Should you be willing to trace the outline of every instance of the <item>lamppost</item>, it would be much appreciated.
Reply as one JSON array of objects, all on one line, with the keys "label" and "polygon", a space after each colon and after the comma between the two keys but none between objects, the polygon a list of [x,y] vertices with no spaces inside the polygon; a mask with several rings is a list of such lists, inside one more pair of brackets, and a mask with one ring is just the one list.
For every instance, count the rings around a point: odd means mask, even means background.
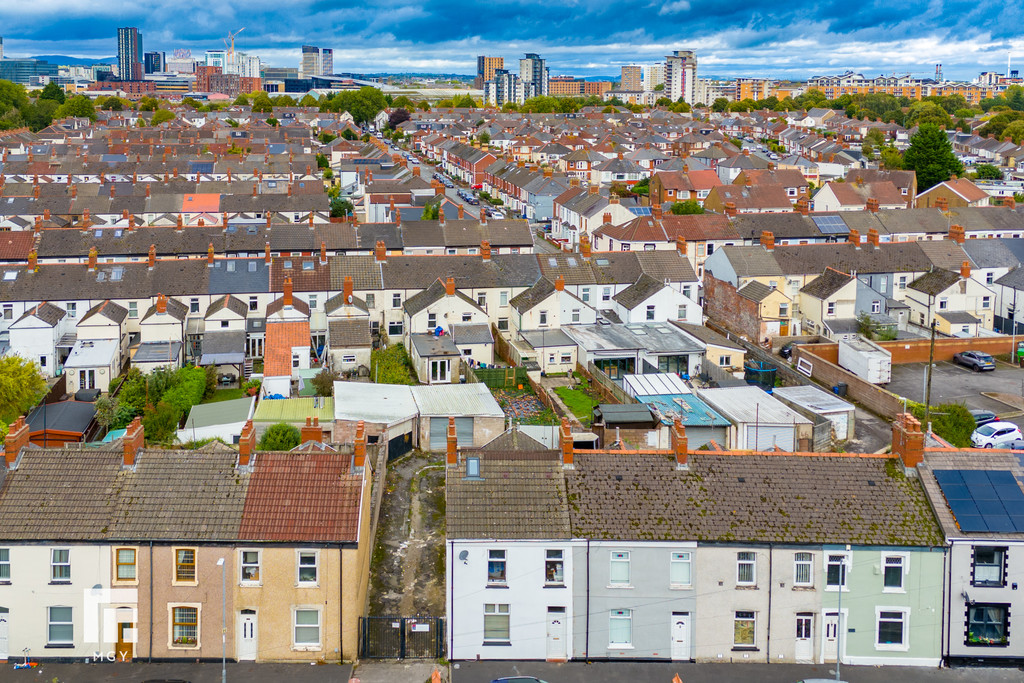
[{"label": "lamppost", "polygon": [[226,683],[226,567],[225,558],[222,557],[217,560],[216,565],[222,568],[222,683]]}]

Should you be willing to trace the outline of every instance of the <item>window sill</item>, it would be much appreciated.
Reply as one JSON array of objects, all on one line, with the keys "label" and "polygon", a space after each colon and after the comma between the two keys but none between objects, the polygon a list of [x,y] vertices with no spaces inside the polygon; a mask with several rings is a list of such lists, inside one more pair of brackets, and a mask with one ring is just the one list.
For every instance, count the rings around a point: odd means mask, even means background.
[{"label": "window sill", "polygon": [[490,646],[509,647],[512,645],[510,641],[483,641],[482,646]]},{"label": "window sill", "polygon": [[693,590],[693,584],[689,584],[687,585],[670,585],[669,590],[681,591],[688,590]]},{"label": "window sill", "polygon": [[737,590],[758,590],[758,586],[755,584],[737,584],[736,587]]},{"label": "window sill", "polygon": [[904,652],[909,651],[909,645],[894,645],[877,644],[873,647],[877,651]]},{"label": "window sill", "polygon": [[507,583],[488,583],[486,586],[487,589],[508,589],[509,587]]},{"label": "window sill", "polygon": [[179,645],[171,644],[167,647],[170,649],[177,650],[197,650],[201,647],[197,644],[193,645]]},{"label": "window sill", "polygon": [[543,588],[548,589],[563,589],[567,587],[565,583],[545,583]]},{"label": "window sill", "polygon": [[136,579],[125,579],[123,580],[114,580],[112,583],[113,586],[138,586],[140,582]]},{"label": "window sill", "polygon": [[193,587],[198,586],[198,581],[172,581],[172,586],[186,586]]},{"label": "window sill", "polygon": [[263,582],[241,582],[237,585],[242,588],[255,587],[261,587]]},{"label": "window sill", "polygon": [[628,644],[609,644],[608,649],[611,650],[631,650],[635,649],[635,646]]},{"label": "window sill", "polygon": [[996,648],[1004,648],[1008,647],[1009,643],[1008,642],[998,643],[988,643],[965,641],[964,645],[968,647]]},{"label": "window sill", "polygon": [[978,583],[972,582],[972,587],[980,587],[1003,588],[1007,587],[1005,583],[986,582]]},{"label": "window sill", "polygon": [[52,580],[54,581],[50,581],[48,585],[71,585],[72,581],[70,580]]},{"label": "window sill", "polygon": [[319,583],[298,583],[294,585],[297,588],[319,588]]},{"label": "window sill", "polygon": [[883,594],[905,594],[906,590],[902,588],[883,588]]},{"label": "window sill", "polygon": [[44,649],[71,649],[76,646],[72,643],[63,643],[61,644],[48,644],[44,646]]},{"label": "window sill", "polygon": [[0,585],[12,585],[12,582],[9,580],[2,580],[4,581],[0,581]]},{"label": "window sill", "polygon": [[611,585],[611,584],[606,586],[607,589],[633,589],[635,586],[625,584]]},{"label": "window sill", "polygon": [[815,591],[814,585],[795,585],[791,587],[793,591]]},{"label": "window sill", "polygon": [[308,652],[319,651],[323,649],[321,644],[317,643],[318,644],[298,645],[294,645],[291,649],[296,652]]},{"label": "window sill", "polygon": [[737,652],[758,652],[761,650],[755,646],[734,646],[730,651]]}]

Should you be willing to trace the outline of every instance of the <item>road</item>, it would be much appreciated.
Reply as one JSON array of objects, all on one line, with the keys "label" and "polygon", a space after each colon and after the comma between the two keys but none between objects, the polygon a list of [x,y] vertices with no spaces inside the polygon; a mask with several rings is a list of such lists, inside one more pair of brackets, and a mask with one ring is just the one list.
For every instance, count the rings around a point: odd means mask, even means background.
[{"label": "road", "polygon": [[479,215],[480,205],[476,206],[471,205],[460,197],[457,194],[459,188],[446,188],[445,195],[452,201],[465,207],[465,214],[466,218],[479,219]]},{"label": "road", "polygon": [[[935,405],[948,402],[962,402],[970,409],[989,410],[1001,415],[1019,412],[1003,403],[982,395],[981,392],[1001,392],[1019,396],[1024,395],[1024,370],[998,360],[996,370],[982,373],[977,373],[949,361],[938,361],[933,370],[931,403]],[[923,402],[926,363],[892,365],[892,380],[886,387],[889,391],[912,400]]]}]

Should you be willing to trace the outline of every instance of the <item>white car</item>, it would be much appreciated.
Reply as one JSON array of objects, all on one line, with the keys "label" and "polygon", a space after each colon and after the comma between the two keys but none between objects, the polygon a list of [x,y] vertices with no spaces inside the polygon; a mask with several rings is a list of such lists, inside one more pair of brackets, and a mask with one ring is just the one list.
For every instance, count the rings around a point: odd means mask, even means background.
[{"label": "white car", "polygon": [[971,444],[976,448],[992,448],[997,443],[1024,438],[1019,427],[1011,423],[999,421],[986,424],[979,427],[971,434]]}]

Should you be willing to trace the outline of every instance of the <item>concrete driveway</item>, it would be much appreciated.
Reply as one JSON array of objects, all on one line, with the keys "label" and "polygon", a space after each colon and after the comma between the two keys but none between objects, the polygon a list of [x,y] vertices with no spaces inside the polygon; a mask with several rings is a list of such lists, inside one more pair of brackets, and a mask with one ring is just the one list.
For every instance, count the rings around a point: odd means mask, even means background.
[{"label": "concrete driveway", "polygon": [[[969,409],[990,410],[1000,415],[1018,412],[1003,403],[982,395],[982,392],[1000,392],[1024,397],[1024,371],[1012,365],[998,361],[996,371],[977,373],[949,361],[940,361],[935,364],[932,381],[932,405],[950,402],[963,402]],[[892,365],[892,380],[886,388],[896,394],[914,401],[923,402],[924,380],[927,363]]]}]

